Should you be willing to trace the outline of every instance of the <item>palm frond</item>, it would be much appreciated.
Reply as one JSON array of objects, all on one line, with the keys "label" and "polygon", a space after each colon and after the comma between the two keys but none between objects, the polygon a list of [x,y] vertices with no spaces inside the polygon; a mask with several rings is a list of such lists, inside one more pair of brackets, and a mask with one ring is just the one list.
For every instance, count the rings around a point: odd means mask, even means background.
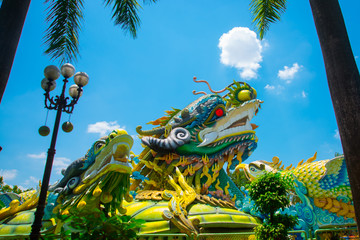
[{"label": "palm frond", "polygon": [[[140,21],[141,22],[139,17],[138,12],[141,7],[137,0],[104,0],[106,6],[107,6],[111,5],[112,7],[113,14],[112,18],[113,18],[115,25],[120,25],[121,28],[125,31],[130,33],[133,38],[136,38],[137,34],[137,30],[140,25]],[[158,0],[143,0],[144,3],[154,3]]]},{"label": "palm frond", "polygon": [[45,53],[49,55],[51,59],[56,59],[60,60],[60,63],[69,62],[76,60],[79,54],[79,35],[83,18],[83,0],[45,0],[45,2],[50,4],[47,10],[48,11],[46,21],[50,24],[45,33],[44,42],[47,47]]},{"label": "palm frond", "polygon": [[159,0],[143,0],[144,5],[145,4],[150,3],[155,3]]},{"label": "palm frond", "polygon": [[280,16],[286,9],[286,4],[287,0],[251,0],[250,4],[250,8],[253,18],[253,23],[255,23],[256,30],[259,32],[260,39],[263,39],[265,33],[268,31],[270,24],[280,20]]}]

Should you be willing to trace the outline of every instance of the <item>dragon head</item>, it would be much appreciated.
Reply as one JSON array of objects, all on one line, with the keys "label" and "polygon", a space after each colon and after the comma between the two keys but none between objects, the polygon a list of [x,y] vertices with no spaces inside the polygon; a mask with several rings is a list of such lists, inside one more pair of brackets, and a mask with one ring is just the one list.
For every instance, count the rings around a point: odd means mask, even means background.
[{"label": "dragon head", "polygon": [[241,169],[247,178],[247,179],[251,181],[258,178],[259,177],[267,172],[273,172],[277,170],[275,169],[269,165],[264,161],[255,161],[248,164],[242,163],[238,164],[235,169],[236,172],[239,173]]},{"label": "dragon head", "polygon": [[174,153],[194,159],[201,159],[205,154],[211,161],[220,161],[224,158],[229,163],[229,167],[234,168],[238,160],[245,160],[253,152],[257,145],[257,138],[255,134],[256,125],[249,123],[256,114],[262,102],[256,98],[256,90],[245,83],[239,82],[235,82],[226,88],[229,92],[224,97],[217,94],[206,94],[190,104],[182,110],[174,109],[174,111],[168,111],[168,115],[150,123],[159,125],[161,126],[147,131],[142,131],[140,125],[136,130],[142,137],[142,143],[160,154],[169,153]]},{"label": "dragon head", "polygon": [[92,145],[85,157],[76,160],[63,170],[64,177],[58,182],[49,188],[50,194],[48,200],[47,211],[49,215],[57,213],[66,214],[70,212],[89,212],[96,208],[102,207],[110,211],[118,211],[125,212],[121,205],[124,198],[131,202],[131,197],[129,194],[129,178],[131,171],[131,166],[128,158],[130,154],[130,150],[133,144],[133,139],[129,136],[125,130],[113,130],[108,136],[101,138]]},{"label": "dragon head", "polygon": [[[256,115],[262,102],[256,98],[257,94],[254,88],[246,83],[236,81],[221,91],[216,92],[209,89],[215,94],[205,94],[181,110],[177,109],[166,111],[167,115],[149,123],[160,126],[144,131],[141,126],[136,128],[145,147],[144,151],[139,156],[140,162],[133,168],[133,176],[139,176],[134,178],[131,190],[135,190],[142,180],[138,177],[142,175],[144,190],[161,190],[171,188],[167,181],[167,175],[172,174],[177,166],[180,171],[195,188],[197,193],[206,194],[209,190],[228,199],[235,194],[229,192],[229,181],[218,181],[223,167],[227,162],[227,170],[234,169],[237,164],[248,158],[257,146],[258,139],[255,134],[256,125],[251,123],[252,118]],[[224,96],[218,94],[227,91]]]},{"label": "dragon head", "polygon": [[[239,174],[241,168],[247,178],[251,181],[255,179],[268,172],[277,172],[277,171],[294,169],[294,167],[292,167],[292,164],[284,169],[284,165],[282,165],[282,161],[279,160],[279,157],[276,156],[272,158],[272,162],[270,162],[263,160],[254,161],[248,164],[240,163],[240,164],[236,166],[235,171]],[[316,159],[317,153],[315,153],[313,157],[309,158],[305,163],[310,163]],[[301,166],[303,162],[303,159],[299,164],[298,166]]]}]

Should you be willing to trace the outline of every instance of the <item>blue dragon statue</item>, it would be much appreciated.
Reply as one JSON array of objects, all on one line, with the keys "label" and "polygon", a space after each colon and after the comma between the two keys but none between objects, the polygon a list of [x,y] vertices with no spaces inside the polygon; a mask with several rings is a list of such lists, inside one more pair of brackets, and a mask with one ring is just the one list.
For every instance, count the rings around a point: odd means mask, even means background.
[{"label": "blue dragon statue", "polygon": [[[58,232],[64,223],[59,220],[58,215],[69,215],[74,214],[81,215],[85,215],[93,213],[95,209],[105,209],[109,212],[120,212],[125,213],[125,209],[122,206],[123,200],[132,201],[132,197],[129,193],[129,180],[131,172],[131,167],[129,160],[130,150],[133,144],[133,139],[123,130],[115,130],[107,136],[100,139],[94,143],[85,156],[73,162],[65,169],[62,172],[64,176],[60,181],[49,187],[47,202],[43,219],[43,223],[42,234],[46,235],[51,233]],[[22,194],[7,204],[4,208],[0,210],[0,238],[25,238],[29,235],[34,218],[34,213],[38,200],[39,194],[39,190],[34,190]]]},{"label": "blue dragon statue", "polygon": [[[137,230],[140,234],[155,233],[185,233],[191,236],[206,233],[250,231],[261,222],[255,212],[248,211],[244,206],[249,203],[244,186],[240,190],[228,175],[231,171],[243,169],[248,179],[253,179],[266,171],[281,171],[289,182],[294,186],[291,190],[296,198],[293,210],[313,209],[311,217],[316,220],[302,219],[306,226],[328,222],[319,211],[325,211],[342,223],[354,222],[354,214],[344,162],[341,157],[331,160],[315,162],[311,159],[295,168],[281,170],[279,160],[275,157],[273,162],[258,161],[247,164],[243,163],[257,147],[256,125],[250,122],[259,111],[262,101],[258,99],[256,91],[247,83],[235,81],[220,91],[213,91],[207,82],[194,78],[194,82],[205,82],[212,93],[203,95],[181,110],[174,108],[164,116],[148,123],[156,127],[145,131],[140,125],[136,129],[144,148],[138,156],[129,153],[134,140],[123,130],[116,130],[95,142],[84,157],[76,160],[63,170],[63,178],[49,187],[48,198],[43,223],[42,235],[55,234],[69,225],[61,216],[77,215],[84,216],[100,210],[112,215],[127,215],[135,219],[145,219],[145,224]],[[0,196],[5,206],[0,212],[0,238],[26,238],[30,232],[38,197],[38,190],[18,196]]]},{"label": "blue dragon statue", "polygon": [[[285,169],[278,157],[273,157],[272,162],[262,161],[255,161],[248,164],[242,163],[237,166],[236,170],[238,174],[244,174],[251,181],[257,178],[267,172],[280,172],[289,186],[293,186],[289,191],[289,196],[291,200],[291,204],[285,211],[286,213],[298,216],[299,222],[298,229],[307,230],[316,230],[320,228],[346,226],[351,226],[356,224],[355,219],[355,213],[345,161],[343,155],[338,155],[331,159],[316,161],[316,154],[305,162],[301,160],[295,168],[291,165]],[[251,198],[247,198],[243,205],[240,209],[250,212],[252,208]]]}]

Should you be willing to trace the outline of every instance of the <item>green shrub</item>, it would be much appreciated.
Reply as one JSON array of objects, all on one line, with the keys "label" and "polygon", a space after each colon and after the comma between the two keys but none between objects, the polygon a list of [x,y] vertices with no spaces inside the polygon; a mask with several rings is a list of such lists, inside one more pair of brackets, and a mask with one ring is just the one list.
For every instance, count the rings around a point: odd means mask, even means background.
[{"label": "green shrub", "polygon": [[114,239],[131,240],[137,238],[136,232],[142,225],[146,221],[132,218],[126,215],[118,216],[120,215],[109,216],[101,211],[96,211],[95,214],[91,214],[84,216],[78,216],[74,215],[65,217],[63,217],[64,225],[61,230],[61,239]]},{"label": "green shrub", "polygon": [[229,176],[236,186],[237,186],[240,190],[243,185],[244,187],[250,183],[250,179],[249,181],[246,176],[243,172],[243,170],[240,170],[239,174],[238,172],[237,174],[234,170],[234,172],[229,174]]},{"label": "green shrub", "polygon": [[20,189],[17,185],[11,186],[4,183],[3,178],[4,177],[0,176],[0,193],[4,193],[11,192],[18,194],[19,194],[26,191],[33,190],[33,188],[28,189],[24,190],[24,191]]},{"label": "green shrub", "polygon": [[256,210],[267,217],[262,224],[255,228],[255,235],[258,240],[282,240],[288,239],[288,231],[294,228],[298,221],[296,217],[284,214],[275,213],[280,209],[284,210],[284,209],[289,203],[289,199],[287,195],[287,190],[288,186],[279,173],[275,173],[269,172],[252,181],[249,187],[249,195],[254,202]]}]

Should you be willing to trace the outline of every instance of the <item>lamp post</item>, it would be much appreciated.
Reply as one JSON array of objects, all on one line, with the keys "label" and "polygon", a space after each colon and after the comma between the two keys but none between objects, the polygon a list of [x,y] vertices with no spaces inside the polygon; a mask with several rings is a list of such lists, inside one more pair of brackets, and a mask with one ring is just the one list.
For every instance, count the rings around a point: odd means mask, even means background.
[{"label": "lamp post", "polygon": [[[70,114],[74,111],[74,106],[78,101],[83,92],[82,87],[88,83],[89,78],[87,74],[82,72],[75,73],[75,68],[70,64],[66,63],[61,67],[61,71],[54,65],[47,66],[44,71],[45,78],[42,80],[41,85],[45,92],[45,108],[52,110],[57,110],[53,132],[50,147],[48,151],[46,163],[42,182],[38,204],[35,214],[35,219],[32,226],[32,230],[30,235],[30,239],[39,239],[42,225],[42,217],[43,217],[51,171],[55,153],[56,152],[55,148],[62,111]],[[50,97],[50,91],[54,90],[56,86],[56,79],[60,77],[60,73],[64,77],[62,91],[60,96]],[[69,94],[72,98],[71,102],[69,97],[65,97],[65,90],[68,79],[74,75],[75,84],[69,88]],[[50,132],[48,130],[47,133],[41,135],[46,135]]]}]

